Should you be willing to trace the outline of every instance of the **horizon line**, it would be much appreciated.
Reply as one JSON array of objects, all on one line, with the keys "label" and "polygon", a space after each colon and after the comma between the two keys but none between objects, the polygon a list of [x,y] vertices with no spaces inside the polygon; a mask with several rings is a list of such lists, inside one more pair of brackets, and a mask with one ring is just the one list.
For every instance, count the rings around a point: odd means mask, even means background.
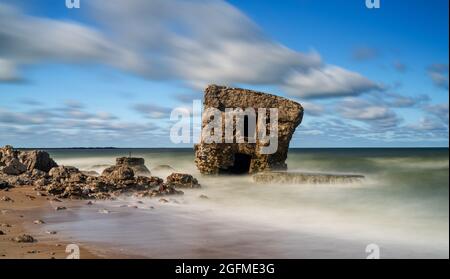
[{"label": "horizon line", "polygon": [[[380,146],[357,146],[353,147],[289,147],[289,149],[407,149],[416,148],[416,149],[420,148],[424,149],[443,148],[449,149],[449,146],[418,146],[400,147],[392,146],[394,147]],[[112,147],[114,146],[107,147],[103,147],[99,146],[97,147],[12,147],[15,149],[192,149],[195,147]]]}]

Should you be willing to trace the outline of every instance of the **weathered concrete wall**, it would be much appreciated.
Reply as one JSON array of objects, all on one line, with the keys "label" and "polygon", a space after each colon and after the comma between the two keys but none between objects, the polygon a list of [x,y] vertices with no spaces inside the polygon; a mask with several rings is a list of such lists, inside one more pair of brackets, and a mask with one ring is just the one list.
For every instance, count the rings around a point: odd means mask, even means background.
[{"label": "weathered concrete wall", "polygon": [[[198,168],[203,174],[215,174],[223,172],[240,173],[249,159],[249,165],[246,171],[248,173],[252,173],[269,170],[283,170],[287,169],[286,160],[290,141],[297,126],[301,123],[303,115],[303,107],[298,103],[278,96],[249,90],[214,85],[210,85],[205,89],[204,104],[204,109],[212,108],[216,108],[223,112],[228,108],[252,108],[256,110],[259,108],[278,108],[278,147],[275,153],[271,154],[261,154],[260,149],[261,145],[267,145],[267,142],[257,139],[256,143],[205,143],[203,137],[199,145],[195,145],[195,151],[196,157],[195,161]],[[210,119],[203,119],[202,124],[202,129],[204,129]]]}]

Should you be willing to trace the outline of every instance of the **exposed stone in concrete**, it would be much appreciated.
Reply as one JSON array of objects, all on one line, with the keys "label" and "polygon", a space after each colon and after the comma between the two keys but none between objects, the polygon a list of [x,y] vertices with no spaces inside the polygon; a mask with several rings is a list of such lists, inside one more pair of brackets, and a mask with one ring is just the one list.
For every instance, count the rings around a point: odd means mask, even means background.
[{"label": "exposed stone in concrete", "polygon": [[[274,95],[243,89],[226,87],[214,85],[210,85],[205,89],[204,104],[204,109],[213,108],[219,109],[222,113],[222,118],[224,118],[225,108],[242,108],[240,109],[253,108],[257,112],[259,108],[278,108],[278,147],[275,153],[271,154],[263,154],[259,151],[261,146],[267,146],[267,142],[257,139],[255,143],[225,143],[225,139],[220,143],[206,143],[202,137],[201,143],[195,146],[195,151],[196,157],[195,162],[201,173],[206,174],[231,173],[252,173],[271,170],[283,170],[287,169],[286,160],[290,141],[297,126],[301,123],[303,115],[303,109],[301,105],[293,101]],[[203,119],[202,124],[202,130],[209,123],[210,119]],[[221,138],[224,139],[224,133]]]}]

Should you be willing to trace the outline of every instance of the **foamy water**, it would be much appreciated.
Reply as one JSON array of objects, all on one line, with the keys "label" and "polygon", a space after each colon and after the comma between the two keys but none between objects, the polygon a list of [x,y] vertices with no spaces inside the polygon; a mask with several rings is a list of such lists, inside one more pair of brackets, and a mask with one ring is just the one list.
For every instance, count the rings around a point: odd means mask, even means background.
[{"label": "foamy water", "polygon": [[[448,176],[448,150],[385,150],[294,150],[290,152],[288,162],[290,170],[301,171],[361,174],[367,177],[361,183],[316,185],[254,184],[250,176],[200,176],[193,163],[193,152],[189,150],[158,150],[140,149],[131,151],[133,156],[144,157],[149,169],[161,164],[168,164],[178,171],[190,173],[197,177],[202,185],[201,189],[186,190],[185,195],[168,197],[169,203],[161,203],[158,198],[150,199],[140,199],[124,198],[118,201],[98,202],[91,206],[77,204],[69,207],[68,212],[58,212],[46,217],[47,229],[59,231],[58,235],[75,243],[88,244],[136,256],[164,258],[203,257],[219,258],[226,257],[263,258],[273,257],[288,258],[363,258],[367,256],[365,249],[368,244],[375,243],[381,247],[381,257],[394,258],[435,257],[448,258],[449,237]],[[93,170],[101,172],[105,165],[113,164],[115,157],[128,155],[129,150],[49,150],[59,164],[75,166],[83,170]],[[153,173],[163,177],[168,173]],[[107,209],[109,214],[102,214],[102,209]],[[207,195],[207,200],[199,195]]]}]

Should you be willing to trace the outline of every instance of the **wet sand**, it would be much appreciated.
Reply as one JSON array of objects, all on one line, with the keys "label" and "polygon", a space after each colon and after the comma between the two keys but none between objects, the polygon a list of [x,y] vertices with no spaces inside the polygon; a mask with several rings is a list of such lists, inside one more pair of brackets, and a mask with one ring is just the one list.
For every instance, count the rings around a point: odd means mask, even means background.
[{"label": "wet sand", "polygon": [[[0,199],[5,196],[13,200],[11,201],[0,201],[0,229],[4,234],[0,236],[0,259],[64,259],[69,255],[66,251],[66,246],[71,243],[59,239],[57,233],[54,235],[50,234],[44,228],[44,224],[34,224],[34,220],[42,220],[46,222],[43,216],[54,211],[56,206],[65,206],[65,202],[59,202],[51,201],[51,197],[38,196],[32,187],[19,187],[0,192]],[[102,254],[91,247],[81,245],[79,247],[84,259],[92,259],[113,256]],[[27,234],[32,236],[36,241],[32,243],[17,243],[11,239],[22,234]]]},{"label": "wet sand", "polygon": [[[285,198],[281,204],[270,195],[264,195],[270,186],[257,185],[232,188],[233,196],[226,196],[230,191],[211,186],[200,189],[185,190],[185,195],[151,199],[123,198],[116,201],[93,201],[90,206],[86,200],[77,201],[65,200],[61,202],[52,201],[52,197],[37,196],[31,187],[20,187],[0,192],[0,198],[6,196],[15,201],[0,201],[0,224],[10,224],[0,228],[6,235],[0,235],[0,258],[49,258],[63,259],[67,257],[66,248],[67,244],[77,244],[80,249],[80,258],[167,258],[171,259],[190,258],[350,258],[363,259],[367,257],[366,246],[371,243],[380,244],[382,258],[448,258],[448,241],[437,238],[434,244],[410,232],[409,239],[402,231],[396,234],[394,225],[375,227],[364,225],[370,219],[360,219],[350,222],[344,218],[328,223],[327,214],[318,215],[305,209],[296,211],[282,209],[290,202]],[[24,233],[32,235],[38,242],[28,244],[12,242],[11,238]],[[261,206],[251,209],[251,198],[259,193],[268,197]],[[286,196],[299,186],[278,187],[281,196]],[[324,194],[322,187],[310,187],[319,191],[322,199]],[[67,210],[55,211],[56,206],[65,206]],[[46,224],[33,224],[36,219],[42,219]],[[211,181],[203,180],[209,186],[215,179]],[[401,235],[405,238],[401,242],[397,235]],[[310,196],[305,196],[304,200],[310,200]],[[54,230],[57,234],[47,234]],[[339,227],[345,231],[339,232]]]},{"label": "wet sand", "polygon": [[[357,232],[345,234],[326,233],[326,226],[320,234],[315,230],[296,229],[296,225],[292,224],[287,227],[274,225],[273,222],[262,222],[256,218],[241,218],[239,211],[220,214],[214,211],[217,196],[211,196],[207,199],[200,198],[198,190],[187,191],[184,196],[168,198],[163,202],[158,199],[146,199],[126,198],[113,201],[96,201],[91,205],[69,204],[70,209],[63,212],[47,212],[46,218],[49,222],[47,229],[60,231],[59,238],[85,246],[90,245],[98,251],[104,251],[105,255],[117,254],[131,258],[161,258],[168,259],[191,258],[247,258],[252,259],[275,258],[346,258],[363,259],[367,257],[366,246],[374,241],[381,246],[381,258],[440,258],[448,255],[444,248],[437,250],[428,246],[406,244],[386,239],[357,237]],[[269,219],[271,214],[269,209],[267,212]]]}]

